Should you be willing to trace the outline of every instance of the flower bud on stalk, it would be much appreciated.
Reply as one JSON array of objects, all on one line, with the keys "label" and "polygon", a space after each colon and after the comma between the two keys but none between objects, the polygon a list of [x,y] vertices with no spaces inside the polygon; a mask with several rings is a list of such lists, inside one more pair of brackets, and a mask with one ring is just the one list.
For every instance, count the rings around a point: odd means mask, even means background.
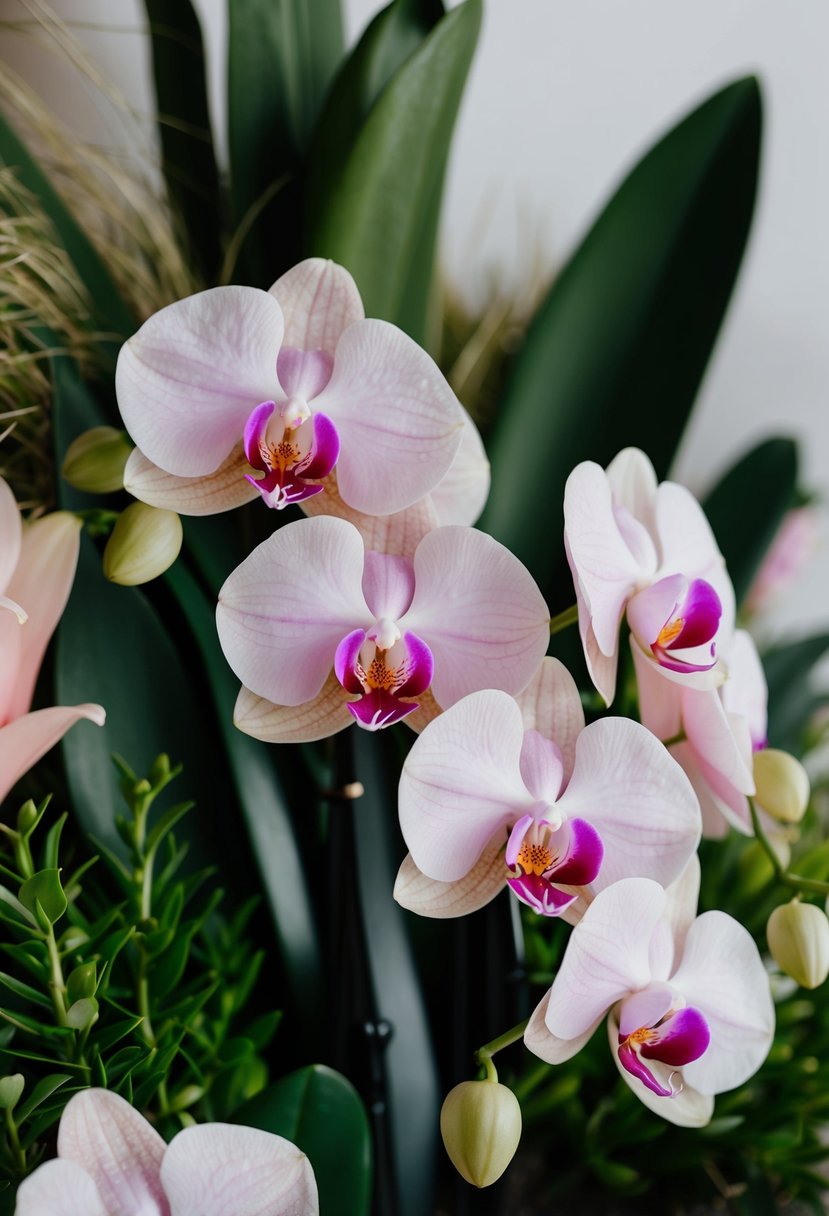
[{"label": "flower bud on stalk", "polygon": [[798,824],[802,819],[809,803],[810,791],[809,778],[802,764],[793,755],[777,749],[767,748],[754,753],[753,769],[757,803],[774,819],[783,824]]},{"label": "flower bud on stalk", "polygon": [[180,517],[173,511],[155,508],[139,501],[128,506],[118,519],[104,551],[103,567],[106,578],[121,585],[132,586],[145,583],[157,577],[170,567],[177,558],[182,544],[183,532]]},{"label": "flower bud on stalk", "polygon": [[829,974],[829,919],[819,907],[794,900],[788,904],[777,907],[770,916],[767,927],[767,938],[771,954],[783,971],[803,987],[813,989],[821,985]]},{"label": "flower bud on stalk", "polygon": [[62,469],[62,476],[75,488],[83,492],[103,494],[122,489],[124,484],[124,469],[132,447],[124,431],[108,426],[91,428],[72,442],[67,450]]},{"label": "flower bud on stalk", "polygon": [[503,1173],[514,1156],[520,1140],[522,1125],[520,1106],[512,1091],[497,1081],[465,1081],[450,1091],[445,1100],[440,1115],[441,1132],[446,1150],[454,1166],[466,1181],[480,1188],[493,1184]]}]

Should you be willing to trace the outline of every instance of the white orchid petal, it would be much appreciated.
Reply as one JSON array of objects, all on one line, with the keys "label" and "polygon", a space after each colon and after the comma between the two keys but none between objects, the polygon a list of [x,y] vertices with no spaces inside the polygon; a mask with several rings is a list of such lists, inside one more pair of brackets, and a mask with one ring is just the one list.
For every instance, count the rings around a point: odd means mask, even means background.
[{"label": "white orchid petal", "polygon": [[467,875],[453,882],[442,882],[429,878],[420,871],[409,853],[402,863],[394,887],[393,897],[403,907],[421,916],[444,919],[471,914],[492,901],[506,886],[507,871],[504,861],[504,838],[499,833],[488,845]]},{"label": "white orchid petal", "polygon": [[289,743],[310,742],[330,736],[354,724],[354,718],[346,709],[348,698],[344,689],[332,671],[319,694],[311,700],[299,706],[277,705],[257,695],[244,686],[240,690],[234,709],[234,725],[243,732],[263,741],[275,743]]},{"label": "white orchid petal", "polygon": [[728,678],[722,687],[722,702],[728,715],[739,715],[745,719],[752,742],[755,746],[765,745],[767,738],[767,712],[768,690],[763,666],[751,635],[746,630],[737,630],[727,660]]},{"label": "white orchid petal", "polygon": [[283,337],[282,313],[275,299],[266,292],[251,287],[231,286],[208,289],[156,312],[121,349],[116,370],[116,391],[123,420],[135,443],[155,465],[178,476],[193,477],[211,473],[222,464],[242,434],[246,420],[256,406],[277,394],[276,361]]},{"label": "white orchid petal", "polygon": [[272,1216],[316,1216],[319,1209],[317,1186],[308,1158],[292,1143],[281,1137],[255,1128],[218,1123],[185,1128],[175,1136],[167,1150],[161,1166],[161,1178],[170,1206],[170,1216]]},{"label": "white orchid petal", "polygon": [[704,774],[717,774],[717,796],[725,797],[725,786],[740,794],[751,795],[755,789],[753,777],[751,740],[745,719],[729,717],[717,691],[684,690],[682,696],[682,716],[685,733]]},{"label": "white orchid petal", "polygon": [[661,551],[661,562],[658,578],[680,573],[690,580],[702,578],[710,582],[709,575],[723,568],[723,560],[711,527],[700,504],[690,491],[676,483],[667,481],[660,484],[656,493],[656,515]]},{"label": "white orchid petal", "polygon": [[365,316],[359,292],[353,278],[345,268],[331,261],[319,258],[309,258],[299,263],[280,277],[268,291],[279,302],[284,318],[284,345],[306,351],[321,350],[333,356],[339,339],[346,328]]},{"label": "white orchid petal", "polygon": [[564,765],[565,780],[569,780],[574,765],[576,741],[585,724],[583,707],[576,683],[566,667],[557,658],[545,657],[535,675],[528,685],[516,698],[522,712],[525,730],[535,730],[558,746]]},{"label": "white orchid petal", "polygon": [[682,693],[680,685],[664,678],[656,664],[645,655],[631,637],[631,647],[639,697],[639,712],[641,723],[658,738],[664,741],[679,735],[681,728]]},{"label": "white orchid petal", "polygon": [[203,516],[231,510],[255,499],[260,492],[246,478],[245,474],[251,471],[240,441],[214,472],[196,477],[180,477],[166,472],[150,461],[138,448],[134,449],[127,461],[124,474],[125,488],[133,497],[158,508],[173,510],[184,515]]},{"label": "white orchid petal", "polygon": [[317,697],[332,669],[336,647],[351,630],[368,627],[373,622],[361,590],[364,560],[363,541],[355,528],[344,521],[329,516],[289,523],[264,542],[229,576],[219,594],[217,624],[221,645],[229,664],[245,687],[278,705],[300,705]]},{"label": "white orchid petal", "polygon": [[87,1172],[79,1165],[71,1161],[53,1159],[39,1166],[18,1188],[16,1199],[15,1216],[111,1216],[110,1210],[104,1207],[95,1183]]},{"label": "white orchid petal", "polygon": [[618,1026],[613,1015],[608,1019],[608,1030],[611,1052],[621,1077],[646,1107],[669,1122],[682,1127],[704,1127],[710,1122],[714,1108],[713,1096],[699,1093],[686,1078],[689,1065],[680,1071],[653,1059],[648,1059],[648,1068],[664,1088],[669,1089],[673,1086],[676,1090],[674,1097],[661,1097],[653,1092],[621,1064],[618,1054]]},{"label": "white orchid petal", "polygon": [[427,533],[439,526],[439,519],[430,494],[405,510],[388,515],[367,515],[345,504],[339,494],[335,471],[322,481],[325,488],[323,493],[312,496],[302,501],[301,508],[307,516],[331,515],[347,520],[357,528],[363,538],[366,550],[394,556],[404,556],[412,558],[419,543]]},{"label": "white orchid petal", "polygon": [[550,1064],[560,1064],[572,1058],[586,1045],[600,1024],[603,1014],[582,1033],[569,1039],[559,1038],[551,1033],[545,1021],[550,997],[549,991],[532,1013],[524,1034],[524,1042],[528,1049],[543,1060]]},{"label": "white orchid petal", "polygon": [[460,446],[449,470],[444,477],[432,491],[430,496],[434,505],[440,525],[454,524],[473,525],[479,518],[489,493],[491,481],[490,466],[479,431],[466,410],[462,407],[464,422]]},{"label": "white orchid petal", "polygon": [[636,520],[644,526],[653,541],[657,536],[655,507],[657,491],[657,478],[652,464],[644,452],[635,448],[626,448],[619,452],[606,469],[606,474],[612,490],[614,502],[626,510]]}]

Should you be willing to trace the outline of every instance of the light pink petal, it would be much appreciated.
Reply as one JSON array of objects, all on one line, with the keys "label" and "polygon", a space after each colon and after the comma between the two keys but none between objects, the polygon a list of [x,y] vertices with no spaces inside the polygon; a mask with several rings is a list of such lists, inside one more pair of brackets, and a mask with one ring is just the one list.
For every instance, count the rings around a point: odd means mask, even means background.
[{"label": "light pink petal", "polygon": [[681,730],[682,691],[680,685],[663,678],[656,664],[644,654],[631,637],[631,647],[639,697],[639,713],[642,724],[662,741],[675,737]]},{"label": "light pink petal", "polygon": [[333,673],[327,679],[318,695],[311,700],[298,706],[277,705],[256,695],[243,686],[238,696],[234,711],[234,725],[246,734],[270,743],[309,742],[328,737],[353,724],[353,718],[347,709],[347,695]]},{"label": "light pink petal", "polygon": [[365,548],[354,526],[336,518],[322,517],[287,524],[262,543],[227,579],[219,594],[217,625],[223,652],[236,675],[251,691],[279,705],[300,705],[317,697],[332,668],[336,649],[341,639],[354,628],[368,628],[373,622],[361,590]]},{"label": "light pink petal", "polygon": [[564,770],[561,753],[557,745],[535,730],[525,732],[520,759],[520,770],[522,779],[527,789],[535,799],[551,804],[558,798],[562,783]]},{"label": "light pink petal", "polygon": [[103,1204],[95,1184],[89,1174],[75,1162],[52,1159],[39,1166],[18,1188],[16,1199],[15,1216],[111,1216]]},{"label": "light pink petal", "polygon": [[737,630],[727,660],[728,678],[722,687],[722,702],[728,715],[740,715],[746,720],[753,747],[765,746],[767,739],[767,710],[768,690],[763,667],[751,635],[746,630]]},{"label": "light pink petal", "polygon": [[532,680],[516,699],[522,712],[525,730],[535,730],[558,746],[564,765],[564,779],[568,780],[573,768],[576,740],[584,727],[584,713],[578,689],[572,676],[560,660],[546,656]]},{"label": "light pink petal", "polygon": [[392,556],[367,550],[362,581],[362,591],[369,610],[377,618],[387,618],[394,621],[402,617],[410,607],[415,589],[414,569],[411,561],[404,557]]},{"label": "light pink petal", "polygon": [[335,472],[323,479],[324,493],[302,501],[301,506],[306,515],[333,515],[351,522],[362,535],[366,550],[391,555],[412,558],[419,543],[426,534],[439,526],[437,512],[430,494],[405,510],[389,515],[367,515],[345,504],[339,494]]},{"label": "light pink petal", "polygon": [[722,911],[709,911],[700,916],[689,929],[681,963],[670,983],[685,996],[687,1002],[699,1008],[708,1022],[712,1041],[704,1055],[684,1067],[683,1074],[692,1085],[703,1093],[714,1094],[733,1089],[753,1075],[765,1059],[772,1044],[775,1020],[768,976],[752,937],[742,925]]},{"label": "light pink petal", "polygon": [[77,565],[81,522],[77,517],[67,512],[53,512],[24,527],[19,561],[8,588],[10,596],[26,608],[29,618],[20,629],[20,653],[14,691],[7,709],[8,715],[13,718],[25,713],[31,702],[35,684],[46,647],[62,614],[71,590]]},{"label": "light pink petal", "polygon": [[671,746],[670,751],[690,780],[700,804],[704,839],[723,839],[732,825],[744,834],[752,834],[748,804],[745,797],[729,788],[729,796],[732,802],[739,802],[734,808],[716,796],[704,777],[697,756],[690,744],[684,742]]},{"label": "light pink petal", "polygon": [[640,449],[628,448],[619,452],[607,467],[606,474],[612,490],[614,503],[621,507],[645,528],[653,543],[657,537],[655,508],[657,492],[657,478],[650,460]]},{"label": "light pink petal", "polygon": [[632,597],[627,606],[627,619],[631,629],[645,652],[655,643],[661,630],[676,614],[677,605],[684,597],[688,588],[688,580],[681,574],[661,579]]},{"label": "light pink petal", "polygon": [[233,509],[255,499],[259,491],[245,479],[251,469],[245,457],[240,442],[214,472],[199,477],[181,477],[165,472],[149,460],[137,447],[127,460],[124,477],[126,490],[136,498],[153,506],[176,511],[180,514],[197,516],[213,514]]},{"label": "light pink petal", "polygon": [[491,480],[490,465],[478,429],[467,411],[462,407],[464,422],[460,446],[449,470],[441,481],[430,493],[441,525],[452,524],[473,525],[480,516],[489,493]]},{"label": "light pink petal", "polygon": [[[656,514],[661,552],[660,577],[678,573],[689,579],[702,578],[712,583],[719,594],[721,582],[715,574],[724,570],[724,563],[711,527],[699,502],[686,488],[676,483],[665,481],[658,488],[656,498]],[[728,604],[723,601],[724,614]]]},{"label": "light pink petal", "polygon": [[12,718],[12,703],[16,699],[18,684],[17,678],[24,646],[23,632],[27,625],[27,621],[21,622],[12,611],[0,611],[0,727]]},{"label": "light pink petal", "polygon": [[71,707],[52,707],[25,714],[0,728],[0,802],[4,799],[13,785],[26,772],[48,751],[53,747],[74,724],[82,719],[87,719],[101,726],[105,719],[105,711],[101,706],[93,704],[84,704]]},{"label": "light pink petal", "polygon": [[175,1136],[165,1153],[161,1168],[161,1179],[170,1204],[171,1216],[253,1216],[316,1216],[319,1210],[317,1187],[309,1160],[295,1145],[281,1137],[258,1129],[220,1123],[185,1128]]},{"label": "light pink petal", "polygon": [[604,655],[600,650],[588,618],[584,617],[580,606],[580,633],[583,620],[585,626],[582,638],[586,663],[590,677],[595,687],[602,697],[606,706],[610,706],[615,696],[618,662],[618,649],[610,656]]},{"label": "light pink petal", "polygon": [[[648,651],[643,651],[633,632],[630,639],[632,648],[640,651],[645,660],[650,663],[660,678],[667,683],[672,683],[684,690],[688,689],[696,691],[715,691],[721,687],[727,677],[725,666],[721,661],[714,662],[713,666],[707,667],[707,661],[711,658],[709,650],[701,654],[701,649],[670,655],[663,651],[661,661]],[[699,670],[690,669],[687,664],[703,660]],[[681,661],[674,666],[670,665],[677,656]]]},{"label": "light pink petal", "polygon": [[[722,798],[725,785],[742,794],[750,795],[754,793],[751,742],[745,719],[731,719],[726,712],[719,694],[715,691],[682,690],[682,715],[685,732],[705,776],[709,779],[716,774],[718,787],[716,791]],[[735,723],[741,728],[735,731]]]},{"label": "light pink petal", "polygon": [[332,418],[343,441],[337,472],[340,494],[346,503],[367,514],[390,514],[411,506],[433,489],[448,472],[460,444],[464,421],[458,402],[433,360],[399,329],[381,320],[364,320],[345,330],[337,347],[332,379],[313,404]]},{"label": "light pink petal", "polygon": [[621,532],[614,513],[610,483],[601,467],[592,462],[583,462],[570,474],[565,487],[564,507],[566,548],[574,580],[578,583],[597,643],[603,654],[610,656],[616,654],[619,628],[626,603],[640,581],[649,580],[652,571],[642,568],[631,552]]},{"label": "light pink petal", "polygon": [[661,1097],[654,1093],[641,1081],[624,1068],[619,1059],[618,1026],[612,1014],[608,1021],[608,1031],[611,1051],[620,1074],[626,1083],[646,1107],[669,1122],[682,1127],[703,1127],[710,1122],[714,1108],[714,1098],[698,1092],[686,1078],[690,1065],[680,1070],[653,1060],[648,1062],[649,1070],[665,1089],[674,1089],[674,1097]]},{"label": "light pink petal", "polygon": [[598,830],[605,848],[603,866],[593,886],[599,890],[622,878],[644,875],[666,885],[679,876],[697,847],[702,829],[698,802],[684,772],[655,737],[642,726],[627,719],[604,718],[587,727],[577,739],[575,768],[568,787],[556,805],[570,818],[584,818]]},{"label": "light pink petal", "polygon": [[549,643],[549,610],[531,575],[512,553],[485,533],[459,526],[446,526],[428,534],[419,545],[414,558],[416,592],[412,605],[401,625],[422,637],[432,650],[435,660],[434,693],[441,705],[448,706],[469,693],[485,688],[498,688],[514,694],[523,690],[537,671]]},{"label": "light pink petal", "polygon": [[5,592],[17,564],[20,552],[22,527],[21,517],[14,495],[6,482],[0,477],[0,593]]},{"label": "light pink petal", "polygon": [[543,1060],[550,1064],[560,1064],[572,1058],[585,1046],[596,1030],[602,1019],[603,1013],[583,1033],[568,1039],[559,1038],[548,1029],[546,1018],[550,995],[549,991],[532,1013],[524,1034],[524,1042],[528,1049]]},{"label": "light pink petal", "polygon": [[165,1142],[149,1123],[127,1101],[111,1091],[91,1088],[74,1095],[64,1109],[58,1132],[58,1156],[81,1166],[95,1182],[108,1216],[135,1216],[140,1213],[150,1216],[171,1216],[171,1211],[163,1192],[159,1174],[166,1147]]},{"label": "light pink petal", "polygon": [[620,1009],[619,1030],[623,1037],[627,1037],[642,1027],[653,1027],[672,1007],[674,996],[672,989],[667,984],[652,984],[647,988],[634,994],[623,1001]]},{"label": "light pink petal", "polygon": [[308,401],[318,396],[329,381],[333,365],[333,356],[321,350],[302,350],[289,346],[283,346],[277,360],[277,373],[280,385],[288,398],[298,397]]},{"label": "light pink petal", "polygon": [[503,835],[499,833],[491,841],[467,875],[457,881],[443,882],[428,878],[417,867],[409,854],[401,865],[394,887],[393,897],[403,907],[421,916],[444,919],[467,915],[486,905],[499,894],[506,884],[507,872],[504,862]]},{"label": "light pink petal", "polygon": [[270,293],[278,301],[284,316],[284,345],[308,351],[320,350],[332,355],[344,330],[365,316],[357,285],[347,270],[334,262],[318,258],[310,258],[299,263],[279,278],[270,289]]},{"label": "light pink petal", "polygon": [[464,699],[432,721],[415,743],[403,767],[399,791],[399,811],[402,834],[418,868],[430,877],[447,883],[467,875],[490,842],[515,822],[535,804],[520,778],[519,763],[524,734],[520,711],[512,698],[498,691],[482,691]]},{"label": "light pink petal", "polygon": [[676,959],[681,957],[688,932],[696,917],[699,895],[701,872],[698,854],[695,853],[680,876],[666,888],[666,900],[665,917],[669,925]]},{"label": "light pink petal", "polygon": [[210,289],[172,304],[152,315],[120,351],[116,372],[116,390],[119,407],[128,432],[150,461],[167,471],[186,478],[212,473],[224,462],[242,434],[247,417],[260,402],[274,398],[277,389],[276,362],[283,335],[282,312],[272,295],[251,287],[229,286]]},{"label": "light pink petal", "polygon": [[651,978],[649,955],[650,940],[664,910],[666,896],[661,886],[648,879],[628,878],[614,884],[598,894],[572,933],[562,962],[552,987],[546,1017],[546,1025],[553,1035],[566,1040],[585,1034],[617,1001],[649,985]]}]

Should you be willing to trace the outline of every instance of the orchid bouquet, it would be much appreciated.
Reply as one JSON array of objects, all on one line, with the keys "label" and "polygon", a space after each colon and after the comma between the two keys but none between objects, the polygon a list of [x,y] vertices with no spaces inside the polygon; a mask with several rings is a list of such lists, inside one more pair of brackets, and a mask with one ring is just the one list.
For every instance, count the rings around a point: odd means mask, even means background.
[{"label": "orchid bouquet", "polygon": [[[826,738],[825,695],[808,683],[829,637],[804,638],[758,654],[752,616],[792,569],[812,511],[798,484],[796,443],[774,436],[752,450],[700,501],[667,475],[729,301],[752,218],[762,125],[757,82],[737,80],[696,108],[633,168],[538,306],[497,308],[509,326],[470,316],[438,297],[434,249],[452,132],[481,20],[481,1],[392,0],[346,52],[338,0],[235,0],[229,6],[228,169],[219,170],[211,141],[201,35],[191,0],[145,0],[157,97],[163,191],[75,148],[22,82],[8,75],[0,130],[5,418],[0,485],[0,994],[1,1210],[21,1216],[378,1216],[548,1210],[562,1195],[603,1211],[686,1213],[697,1203],[758,1216],[797,1201],[823,1211],[829,1037],[826,790],[802,765]],[[38,19],[85,63],[67,30],[38,6]]]}]

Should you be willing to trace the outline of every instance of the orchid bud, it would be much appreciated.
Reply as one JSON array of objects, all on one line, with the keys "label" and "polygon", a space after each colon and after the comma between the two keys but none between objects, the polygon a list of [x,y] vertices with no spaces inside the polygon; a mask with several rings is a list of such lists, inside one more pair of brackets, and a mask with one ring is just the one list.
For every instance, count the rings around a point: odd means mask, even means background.
[{"label": "orchid bud", "polygon": [[797,824],[802,820],[809,802],[810,785],[808,776],[802,764],[793,756],[786,752],[768,747],[754,754],[753,769],[757,802],[773,819],[785,824]]},{"label": "orchid bud", "polygon": [[173,564],[181,548],[183,533],[180,517],[173,511],[153,507],[141,502],[134,502],[124,510],[118,519],[104,551],[103,568],[106,578],[121,585],[132,586],[143,584],[159,576]]},{"label": "orchid bud", "polygon": [[62,469],[62,476],[75,488],[83,492],[103,494],[122,489],[124,484],[124,469],[132,448],[125,432],[109,426],[101,426],[90,429],[72,442],[67,450]]},{"label": "orchid bud", "polygon": [[22,1095],[25,1085],[23,1074],[13,1074],[0,1078],[0,1110],[13,1110]]},{"label": "orchid bud", "polygon": [[518,1101],[510,1089],[495,1081],[465,1081],[451,1090],[444,1101],[440,1117],[440,1128],[446,1150],[454,1166],[466,1181],[480,1188],[493,1184],[503,1173],[515,1154],[520,1140],[522,1126],[521,1111]]},{"label": "orchid bud", "polygon": [[819,907],[794,900],[788,904],[777,907],[770,916],[767,927],[767,938],[771,954],[783,971],[803,987],[813,989],[821,985],[829,974],[829,919]]}]

